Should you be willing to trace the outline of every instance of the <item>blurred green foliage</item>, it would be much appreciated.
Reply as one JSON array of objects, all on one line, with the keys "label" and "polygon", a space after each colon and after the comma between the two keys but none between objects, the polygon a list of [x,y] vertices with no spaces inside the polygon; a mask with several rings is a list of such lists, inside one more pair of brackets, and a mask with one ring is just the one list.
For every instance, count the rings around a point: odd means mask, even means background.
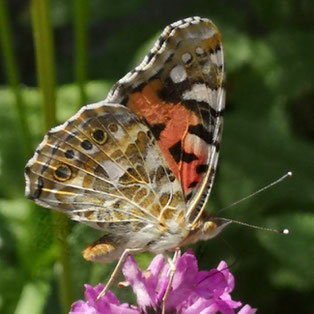
[{"label": "blurred green foliage", "polygon": [[[232,225],[220,236],[210,241],[198,243],[194,246],[202,270],[215,267],[222,258],[229,263],[236,279],[234,298],[258,308],[261,313],[311,313],[314,308],[314,230],[314,122],[314,3],[310,0],[210,1],[206,0],[186,1],[145,1],[141,0],[85,1],[87,23],[86,38],[74,35],[79,27],[74,21],[74,1],[51,0],[49,4],[53,24],[57,81],[57,121],[62,122],[74,114],[81,102],[81,97],[86,97],[88,103],[103,99],[115,80],[121,77],[145,55],[154,39],[166,25],[183,17],[198,15],[211,18],[221,31],[225,49],[227,76],[227,108],[219,168],[214,188],[208,206],[208,211],[214,212],[251,193],[288,171],[293,171],[293,177],[268,191],[222,213],[226,217],[267,227],[290,228],[291,235],[283,236]],[[31,157],[24,149],[25,139],[16,109],[16,98],[2,58],[0,71],[0,313],[62,313],[57,291],[57,278],[60,273],[60,263],[56,260],[57,251],[50,212],[36,207],[24,198],[23,168],[27,159]],[[16,61],[25,114],[24,118],[30,129],[33,148],[39,143],[43,134],[43,125],[41,100],[36,84],[36,74],[30,8],[25,1],[7,1],[8,9],[7,18],[12,27],[11,38],[13,45],[12,56]],[[84,261],[80,252],[99,237],[99,233],[83,225],[71,223],[68,258],[71,266],[73,301],[82,298],[84,283],[96,284],[105,281],[114,265],[93,265]],[[151,257],[149,253],[136,257],[141,266],[145,268]],[[76,48],[82,50],[80,57],[74,58],[75,37],[83,40]],[[120,299],[129,301],[126,289],[116,291]],[[80,72],[77,61],[88,67]],[[79,87],[86,81],[83,94]],[[87,60],[81,60],[86,52]]]}]

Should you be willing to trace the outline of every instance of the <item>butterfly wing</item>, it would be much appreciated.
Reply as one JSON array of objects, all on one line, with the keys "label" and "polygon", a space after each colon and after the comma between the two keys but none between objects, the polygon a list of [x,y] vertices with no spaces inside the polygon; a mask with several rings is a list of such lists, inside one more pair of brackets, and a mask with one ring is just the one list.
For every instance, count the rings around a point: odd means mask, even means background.
[{"label": "butterfly wing", "polygon": [[166,208],[173,219],[184,209],[184,204],[180,186],[162,157],[159,149],[149,129],[126,107],[115,104],[106,104],[102,102],[84,107],[74,116],[62,125],[51,130],[37,149],[35,155],[27,164],[25,173],[27,197],[42,206],[59,210],[68,215],[71,219],[85,223],[121,238],[127,234],[134,233],[148,226],[153,226],[159,224],[161,212]]},{"label": "butterfly wing", "polygon": [[102,261],[107,261],[118,257],[125,248],[144,248],[149,245],[151,251],[158,252],[177,247],[188,232],[187,222],[193,224],[201,214],[212,185],[217,162],[224,104],[223,77],[223,56],[220,35],[217,29],[209,20],[194,17],[171,24],[163,32],[150,52],[139,66],[129,73],[114,86],[105,101],[84,107],[74,116],[62,125],[51,130],[45,137],[26,167],[25,175],[27,196],[41,206],[57,209],[67,214],[71,219],[88,224],[105,232],[105,239],[87,251],[87,259],[94,260],[112,251],[117,252]]},{"label": "butterfly wing", "polygon": [[187,207],[185,217],[191,224],[195,223],[202,213],[213,183],[218,157],[222,126],[222,116],[225,104],[223,51],[220,34],[215,26],[207,19],[193,17],[176,22],[166,27],[152,49],[140,65],[120,80],[109,93],[106,102],[115,102],[123,104],[144,121],[152,132],[165,159],[171,170],[181,185]]}]

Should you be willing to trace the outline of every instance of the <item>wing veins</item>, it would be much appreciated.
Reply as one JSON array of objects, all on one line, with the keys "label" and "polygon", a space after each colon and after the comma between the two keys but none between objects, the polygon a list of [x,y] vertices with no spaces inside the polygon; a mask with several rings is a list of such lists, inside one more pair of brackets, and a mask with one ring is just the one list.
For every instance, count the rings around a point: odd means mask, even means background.
[{"label": "wing veins", "polygon": [[[124,196],[124,195],[121,196],[102,191],[97,190],[97,191],[84,187],[84,188],[75,185],[69,184],[67,182],[67,184],[60,182],[57,183],[65,187],[71,187],[80,190],[91,192],[91,194],[101,194],[106,196],[110,196],[114,198],[120,199],[125,201],[131,205],[135,206],[137,208],[148,216],[152,217],[155,220],[157,220],[155,216],[154,216],[148,212],[142,207],[132,201]],[[31,169],[32,172],[36,175],[40,177],[42,177],[42,174],[36,172]],[[55,183],[56,182],[52,180],[45,177],[45,180]],[[36,161],[42,165],[46,165],[43,163],[38,161]],[[50,189],[48,190],[52,191],[54,190]],[[83,196],[84,196],[84,194],[80,194]]]}]

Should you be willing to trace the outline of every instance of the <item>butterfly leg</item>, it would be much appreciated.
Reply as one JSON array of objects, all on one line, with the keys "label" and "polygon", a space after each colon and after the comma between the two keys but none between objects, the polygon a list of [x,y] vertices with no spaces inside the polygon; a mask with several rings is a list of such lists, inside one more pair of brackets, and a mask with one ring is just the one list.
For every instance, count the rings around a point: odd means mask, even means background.
[{"label": "butterfly leg", "polygon": [[162,314],[165,314],[166,312],[166,301],[170,291],[174,276],[176,270],[175,263],[177,256],[179,252],[179,249],[177,249],[174,254],[172,260],[167,254],[166,257],[168,261],[169,267],[169,269],[167,275],[169,278],[168,284],[164,295],[162,301]]},{"label": "butterfly leg", "polygon": [[96,300],[96,302],[102,297],[105,295],[109,288],[115,280],[121,269],[126,259],[129,254],[135,254],[143,251],[142,250],[141,248],[136,248],[134,249],[125,249],[120,258],[115,268],[111,274],[111,275],[104,288],[97,297]]}]

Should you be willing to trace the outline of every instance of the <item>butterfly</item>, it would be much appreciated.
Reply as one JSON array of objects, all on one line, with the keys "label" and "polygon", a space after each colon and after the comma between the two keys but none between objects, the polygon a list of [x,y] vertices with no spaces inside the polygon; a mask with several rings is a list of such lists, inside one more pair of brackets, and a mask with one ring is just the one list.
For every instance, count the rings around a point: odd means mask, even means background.
[{"label": "butterfly", "polygon": [[84,250],[83,257],[91,262],[109,262],[131,253],[148,251],[156,254],[176,250],[182,246],[214,237],[230,222],[205,213],[204,209],[212,187],[217,165],[221,138],[225,105],[223,48],[220,33],[214,24],[206,18],[190,17],[176,22],[166,27],[154,45],[138,67],[127,74],[114,85],[105,100],[82,107],[76,114],[64,123],[50,130],[39,145],[25,168],[26,196],[38,205],[60,211],[75,221],[86,224],[103,232],[101,238]]}]

